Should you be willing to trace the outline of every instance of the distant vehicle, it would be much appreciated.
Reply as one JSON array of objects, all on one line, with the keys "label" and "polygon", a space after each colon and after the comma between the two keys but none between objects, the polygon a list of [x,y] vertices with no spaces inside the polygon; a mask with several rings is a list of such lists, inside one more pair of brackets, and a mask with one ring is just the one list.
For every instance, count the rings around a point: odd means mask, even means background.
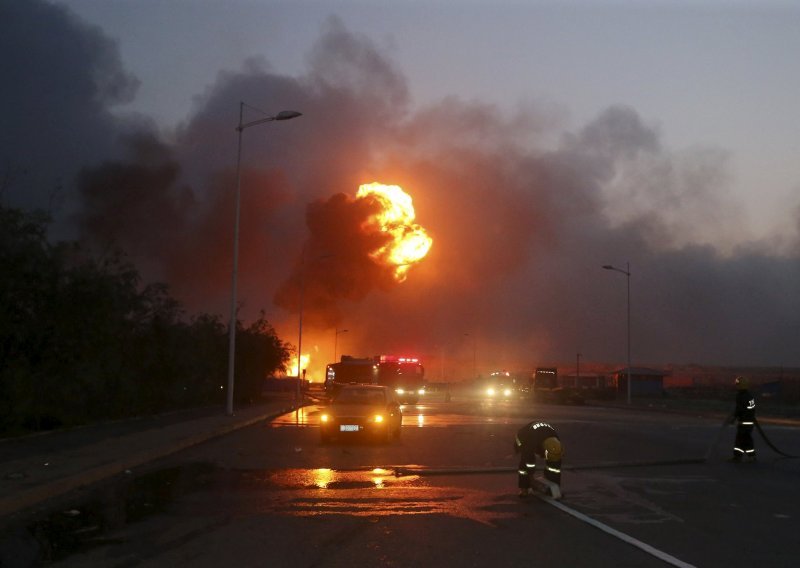
[{"label": "distant vehicle", "polygon": [[404,404],[416,404],[426,393],[424,368],[417,357],[382,355],[377,357],[377,383],[393,389],[398,400]]},{"label": "distant vehicle", "polygon": [[347,355],[343,355],[339,362],[328,364],[326,368],[325,391],[330,395],[335,395],[340,387],[344,385],[353,383],[368,384],[377,384],[377,368],[375,358],[358,358]]},{"label": "distant vehicle", "polygon": [[385,355],[380,355],[368,358],[357,358],[344,355],[338,363],[328,364],[326,371],[326,392],[334,396],[342,385],[354,383],[383,385],[391,388],[395,393],[399,402],[406,404],[416,404],[425,393],[425,379],[424,368],[418,358],[405,356]]},{"label": "distant vehicle", "polygon": [[480,394],[483,398],[491,400],[506,401],[517,400],[521,398],[522,392],[509,371],[496,371],[491,373],[487,379],[480,385]]},{"label": "distant vehicle", "polygon": [[401,408],[393,393],[388,387],[379,385],[349,384],[340,387],[328,407],[320,416],[320,434],[322,443],[327,443],[333,439],[357,435],[366,436],[379,441],[388,442],[393,436],[399,438],[401,432],[402,418]]},{"label": "distant vehicle", "polygon": [[558,371],[556,367],[539,367],[534,371],[533,382],[533,398],[535,402],[551,403],[556,404],[574,404],[579,405],[585,403],[583,398],[574,388],[567,388],[560,386],[558,379]]},{"label": "distant vehicle", "polygon": [[534,383],[534,390],[543,390],[558,388],[558,371],[557,367],[537,367],[534,373],[533,379]]}]

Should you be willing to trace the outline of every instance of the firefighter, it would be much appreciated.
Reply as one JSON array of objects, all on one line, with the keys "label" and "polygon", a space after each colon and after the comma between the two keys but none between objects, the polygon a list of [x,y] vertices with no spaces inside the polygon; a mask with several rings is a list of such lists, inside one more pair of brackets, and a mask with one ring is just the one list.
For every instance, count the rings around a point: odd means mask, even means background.
[{"label": "firefighter", "polygon": [[746,377],[740,376],[735,378],[735,384],[737,391],[735,408],[729,420],[731,424],[737,421],[737,428],[732,460],[734,462],[740,462],[745,458],[749,461],[755,461],[756,459],[752,433],[755,423],[755,399],[749,390],[749,382]]},{"label": "firefighter", "polygon": [[535,473],[537,455],[545,460],[544,478],[559,486],[560,491],[561,475],[562,445],[556,431],[549,423],[533,421],[523,426],[516,434],[514,447],[515,453],[520,453],[520,460],[518,470],[518,485],[521,496],[532,494],[531,482]]}]

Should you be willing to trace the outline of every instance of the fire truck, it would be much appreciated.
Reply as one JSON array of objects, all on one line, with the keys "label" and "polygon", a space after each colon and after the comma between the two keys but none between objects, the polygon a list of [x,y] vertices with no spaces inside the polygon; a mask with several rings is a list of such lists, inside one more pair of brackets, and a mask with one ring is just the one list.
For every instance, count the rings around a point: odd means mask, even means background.
[{"label": "fire truck", "polygon": [[425,387],[424,368],[418,358],[414,357],[387,355],[380,355],[364,358],[358,358],[343,354],[340,361],[327,365],[326,372],[325,389],[328,394],[335,394],[340,386],[349,383],[364,383],[384,385],[393,389],[400,403],[416,404],[425,393]]}]

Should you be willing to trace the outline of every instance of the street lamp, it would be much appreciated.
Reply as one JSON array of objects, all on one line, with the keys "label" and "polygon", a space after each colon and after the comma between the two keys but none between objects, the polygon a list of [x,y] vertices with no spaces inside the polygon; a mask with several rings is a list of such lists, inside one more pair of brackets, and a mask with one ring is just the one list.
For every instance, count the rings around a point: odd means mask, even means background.
[{"label": "street lamp", "polygon": [[249,127],[276,120],[287,120],[301,116],[301,112],[293,111],[281,111],[276,115],[267,117],[243,124],[243,111],[245,103],[240,101],[240,114],[239,123],[236,129],[238,133],[237,166],[237,177],[235,197],[235,214],[233,248],[233,260],[231,294],[231,312],[229,324],[229,351],[226,413],[229,417],[233,415],[233,401],[235,358],[236,307],[238,260],[240,213],[241,171],[242,137],[242,132]]},{"label": "street lamp", "polygon": [[301,383],[302,353],[302,334],[303,318],[304,296],[304,281],[305,259],[305,245],[301,251],[300,282],[299,309],[298,334],[297,371],[295,397],[295,402],[299,411],[301,405],[302,387]]},{"label": "street lamp", "polygon": [[625,275],[627,280],[627,404],[631,404],[631,348],[630,303],[630,263],[628,262],[625,270],[609,265],[603,265],[603,269],[615,271],[619,272]]},{"label": "street lamp", "polygon": [[[302,373],[301,369],[302,365],[302,338],[303,318],[304,298],[305,282],[304,284],[305,274],[305,244],[301,250],[300,281],[299,311],[298,332],[297,377],[297,383],[295,395],[297,406],[300,407],[302,400],[302,386],[301,388]],[[317,260],[328,258],[334,255],[328,254],[323,254],[317,257]]]},{"label": "street lamp", "polygon": [[348,329],[338,330],[338,328],[335,332],[334,354],[333,362],[336,363],[337,361],[337,351],[338,335],[349,331]]}]

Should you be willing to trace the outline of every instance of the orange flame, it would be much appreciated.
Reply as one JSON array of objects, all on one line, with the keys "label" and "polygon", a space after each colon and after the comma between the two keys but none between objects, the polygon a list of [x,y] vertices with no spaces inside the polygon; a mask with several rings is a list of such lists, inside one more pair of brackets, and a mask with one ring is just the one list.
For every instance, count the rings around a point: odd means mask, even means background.
[{"label": "orange flame", "polygon": [[415,223],[415,212],[411,197],[398,185],[386,185],[375,182],[359,186],[356,198],[375,197],[382,206],[382,211],[375,215],[369,222],[378,226],[380,230],[391,235],[392,239],[388,244],[372,253],[372,258],[393,266],[395,279],[401,282],[405,279],[410,266],[421,261],[427,254],[432,245],[432,240],[421,226]]},{"label": "orange flame", "polygon": [[[288,376],[294,376],[296,377],[300,376],[300,372],[298,368],[298,358],[296,354],[290,358],[290,363],[287,370]],[[303,354],[300,359],[302,363],[301,368],[307,370],[310,359],[310,354]]]}]

